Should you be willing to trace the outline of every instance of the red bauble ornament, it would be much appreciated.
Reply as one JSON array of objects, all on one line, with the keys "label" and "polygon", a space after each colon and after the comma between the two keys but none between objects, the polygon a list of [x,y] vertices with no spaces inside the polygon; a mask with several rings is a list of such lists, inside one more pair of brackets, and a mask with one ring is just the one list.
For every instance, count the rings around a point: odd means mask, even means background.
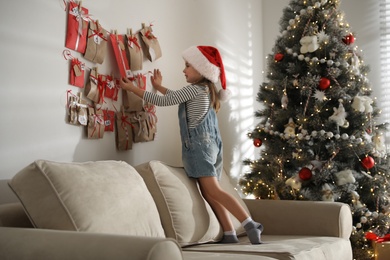
[{"label": "red bauble ornament", "polygon": [[259,147],[262,145],[262,141],[259,139],[257,138],[253,140],[253,142],[254,146]]},{"label": "red bauble ornament", "polygon": [[299,172],[299,176],[301,180],[305,180],[303,181],[310,180],[312,177],[312,172],[309,168],[305,167],[303,167]]},{"label": "red bauble ornament", "polygon": [[330,80],[328,78],[322,77],[319,83],[319,87],[321,90],[325,90],[329,88],[330,84]]},{"label": "red bauble ornament", "polygon": [[343,42],[348,45],[353,44],[355,40],[354,36],[352,35],[354,34],[348,34],[350,35],[346,35],[343,39]]},{"label": "red bauble ornament", "polygon": [[284,57],[285,56],[281,53],[278,53],[274,55],[274,60],[278,62],[279,61],[281,61]]},{"label": "red bauble ornament", "polygon": [[370,156],[365,156],[367,157],[364,157],[361,161],[362,166],[367,169],[370,169],[374,167],[375,163],[374,159]]}]

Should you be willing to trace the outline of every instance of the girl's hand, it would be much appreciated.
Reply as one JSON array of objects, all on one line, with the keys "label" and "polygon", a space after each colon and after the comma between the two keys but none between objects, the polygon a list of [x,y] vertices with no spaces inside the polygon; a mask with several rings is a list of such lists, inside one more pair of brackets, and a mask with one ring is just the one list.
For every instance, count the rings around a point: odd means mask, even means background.
[{"label": "girl's hand", "polygon": [[133,92],[135,87],[132,82],[133,81],[128,80],[130,79],[125,78],[121,78],[120,81],[120,85],[122,89],[127,90]]},{"label": "girl's hand", "polygon": [[151,81],[152,85],[155,89],[159,90],[159,87],[163,86],[162,85],[162,77],[161,73],[159,69],[154,69],[153,76],[151,77]]}]

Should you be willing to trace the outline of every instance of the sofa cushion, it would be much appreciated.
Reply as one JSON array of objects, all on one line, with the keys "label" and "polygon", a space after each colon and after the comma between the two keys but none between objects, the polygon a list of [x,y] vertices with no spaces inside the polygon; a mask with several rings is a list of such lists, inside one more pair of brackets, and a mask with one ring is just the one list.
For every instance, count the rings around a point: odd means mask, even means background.
[{"label": "sofa cushion", "polygon": [[[196,180],[187,177],[183,167],[178,167],[170,166],[159,161],[151,161],[135,167],[144,179],[146,184],[155,200],[158,208],[163,226],[167,236],[175,239],[183,246],[216,241],[220,240],[222,236],[222,229],[214,213],[211,208],[201,195]],[[247,207],[231,184],[227,175],[223,172],[220,182],[221,187],[226,191],[238,199],[241,205],[249,212]],[[239,221],[230,216],[238,234],[244,233],[244,231]]]},{"label": "sofa cushion", "polygon": [[40,228],[94,232],[155,237],[165,237],[156,206],[143,180],[132,166],[124,162],[116,161],[104,161],[77,163],[66,163],[38,160],[23,169],[13,177],[9,184],[19,198],[34,226]]},{"label": "sofa cushion", "polygon": [[202,243],[218,241],[222,236],[222,230],[216,217],[211,208],[201,195],[195,179],[188,178],[183,168],[170,166],[158,161],[151,161],[135,167],[143,178],[147,186],[155,201],[160,214],[162,224],[164,228],[166,236],[177,240],[181,246],[185,246]]}]

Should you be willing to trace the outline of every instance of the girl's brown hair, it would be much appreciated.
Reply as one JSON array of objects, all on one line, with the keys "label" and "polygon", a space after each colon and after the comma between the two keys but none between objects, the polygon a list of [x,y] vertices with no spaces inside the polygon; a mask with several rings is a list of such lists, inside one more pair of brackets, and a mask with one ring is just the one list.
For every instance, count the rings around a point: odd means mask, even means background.
[{"label": "girl's brown hair", "polygon": [[210,106],[212,106],[216,112],[218,112],[220,108],[220,102],[217,90],[215,84],[213,83],[209,80],[205,78],[204,79],[202,82],[199,82],[203,85],[208,87],[210,95],[210,100],[211,102]]}]

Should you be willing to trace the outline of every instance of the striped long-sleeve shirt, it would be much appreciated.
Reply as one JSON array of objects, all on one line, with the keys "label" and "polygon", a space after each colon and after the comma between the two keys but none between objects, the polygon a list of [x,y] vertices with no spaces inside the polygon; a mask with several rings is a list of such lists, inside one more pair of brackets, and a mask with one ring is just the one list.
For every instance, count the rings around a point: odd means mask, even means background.
[{"label": "striped long-sleeve shirt", "polygon": [[144,92],[143,99],[148,102],[157,106],[168,106],[177,105],[186,102],[187,123],[189,128],[193,128],[197,126],[203,119],[208,111],[210,105],[210,101],[208,92],[208,88],[204,86],[194,85],[188,85],[179,90],[172,91],[168,89],[165,95],[160,95],[147,91]]}]

